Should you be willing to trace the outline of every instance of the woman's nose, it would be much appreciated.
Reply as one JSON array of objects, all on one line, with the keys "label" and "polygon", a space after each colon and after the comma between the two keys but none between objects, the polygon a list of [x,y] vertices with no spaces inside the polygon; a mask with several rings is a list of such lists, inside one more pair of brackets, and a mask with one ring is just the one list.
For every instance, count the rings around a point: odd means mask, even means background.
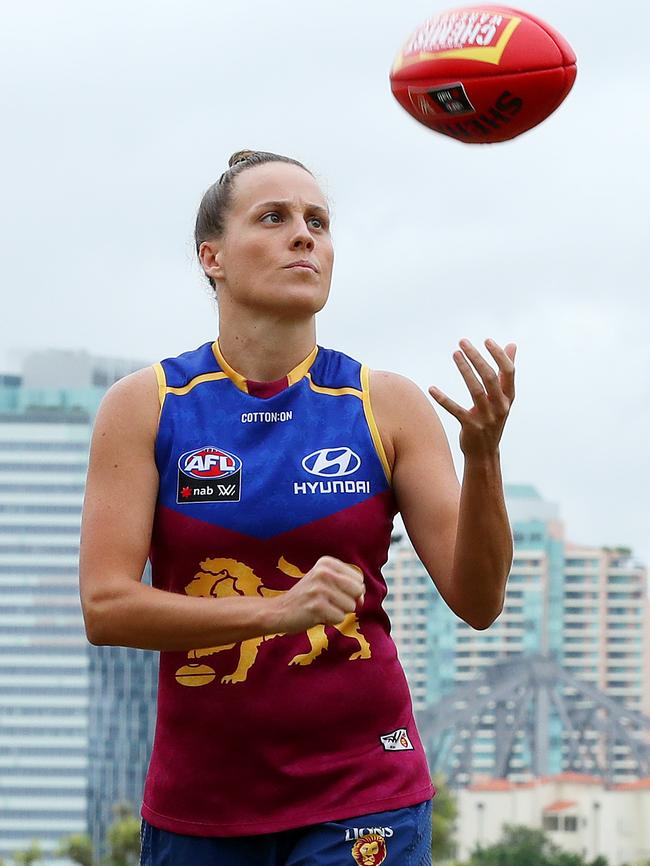
[{"label": "woman's nose", "polygon": [[298,229],[293,239],[292,246],[295,248],[303,246],[309,249],[313,249],[314,243],[312,236],[306,228]]},{"label": "woman's nose", "polygon": [[294,249],[303,246],[310,250],[314,249],[314,240],[306,224],[303,220],[299,220],[296,224],[296,229],[291,244]]}]

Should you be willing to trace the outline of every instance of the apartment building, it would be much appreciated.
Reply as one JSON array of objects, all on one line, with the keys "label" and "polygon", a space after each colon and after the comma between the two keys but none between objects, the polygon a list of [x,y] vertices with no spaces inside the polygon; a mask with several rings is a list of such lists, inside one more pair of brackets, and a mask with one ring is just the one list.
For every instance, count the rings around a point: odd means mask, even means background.
[{"label": "apartment building", "polygon": [[[557,504],[545,501],[534,487],[527,485],[506,485],[505,494],[514,537],[514,554],[503,613],[489,629],[477,632],[453,614],[439,595],[404,533],[392,546],[385,572],[389,593],[384,604],[393,624],[392,632],[412,690],[416,711],[434,704],[456,686],[471,680],[485,667],[511,656],[548,654],[569,671],[632,709],[644,710],[649,705],[646,669],[648,620],[647,569],[627,549],[577,545],[567,541]],[[495,730],[482,728],[474,744],[476,773],[490,773],[493,767]],[[549,718],[549,772],[558,773],[564,768],[561,718],[552,712]],[[621,747],[615,764],[619,780],[626,780],[634,765],[626,747]],[[521,767],[525,767],[529,756],[521,754]]]}]

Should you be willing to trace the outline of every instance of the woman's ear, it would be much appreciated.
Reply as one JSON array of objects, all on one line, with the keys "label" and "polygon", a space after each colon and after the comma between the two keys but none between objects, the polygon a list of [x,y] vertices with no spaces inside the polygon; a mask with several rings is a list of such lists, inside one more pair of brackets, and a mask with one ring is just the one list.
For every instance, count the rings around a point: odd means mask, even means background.
[{"label": "woman's ear", "polygon": [[199,249],[199,258],[205,273],[214,280],[223,279],[224,273],[221,259],[222,257],[222,246],[219,240],[203,241]]}]

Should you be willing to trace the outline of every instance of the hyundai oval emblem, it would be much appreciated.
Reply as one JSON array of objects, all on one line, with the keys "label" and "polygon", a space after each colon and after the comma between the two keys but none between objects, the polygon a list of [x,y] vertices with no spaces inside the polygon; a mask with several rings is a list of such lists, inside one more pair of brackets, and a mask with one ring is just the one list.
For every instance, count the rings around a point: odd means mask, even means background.
[{"label": "hyundai oval emblem", "polygon": [[358,470],[361,464],[361,458],[347,446],[337,448],[326,448],[315,451],[303,458],[302,463],[303,468],[311,474],[323,477],[338,477],[352,474]]}]

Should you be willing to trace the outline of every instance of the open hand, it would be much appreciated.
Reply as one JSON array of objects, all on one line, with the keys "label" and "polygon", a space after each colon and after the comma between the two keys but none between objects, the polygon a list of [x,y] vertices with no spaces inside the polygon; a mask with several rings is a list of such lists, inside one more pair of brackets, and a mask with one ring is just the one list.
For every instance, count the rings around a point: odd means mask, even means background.
[{"label": "open hand", "polygon": [[[504,426],[515,395],[514,379],[516,344],[510,343],[503,349],[489,338],[484,343],[498,365],[498,375],[467,338],[458,342],[463,351],[455,350],[453,357],[469,389],[474,405],[468,409],[463,408],[434,386],[429,387],[429,392],[436,401],[461,422],[460,446],[465,457],[486,457],[498,453],[499,444]],[[473,364],[482,381],[478,379],[469,361]]]}]

